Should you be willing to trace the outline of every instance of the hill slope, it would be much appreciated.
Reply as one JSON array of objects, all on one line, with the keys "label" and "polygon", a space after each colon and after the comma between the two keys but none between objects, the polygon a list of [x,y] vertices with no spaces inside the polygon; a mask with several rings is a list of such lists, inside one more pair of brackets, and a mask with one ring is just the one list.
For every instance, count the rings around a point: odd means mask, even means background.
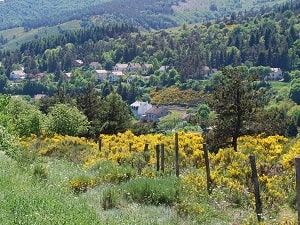
[{"label": "hill slope", "polygon": [[4,0],[0,5],[0,30],[3,30],[16,27],[25,27],[25,29],[30,29],[45,26],[52,26],[75,19],[90,21],[90,17],[98,15],[98,22],[111,22],[120,21],[137,25],[149,29],[159,29],[176,26],[183,22],[187,23],[199,22],[203,20],[219,18],[234,12],[257,9],[283,3],[290,2],[287,0],[248,0],[222,0],[218,1],[214,0],[146,0],[142,1],[136,0],[88,0],[84,1],[76,0],[38,0],[40,1],[32,0],[23,1],[13,0]]}]

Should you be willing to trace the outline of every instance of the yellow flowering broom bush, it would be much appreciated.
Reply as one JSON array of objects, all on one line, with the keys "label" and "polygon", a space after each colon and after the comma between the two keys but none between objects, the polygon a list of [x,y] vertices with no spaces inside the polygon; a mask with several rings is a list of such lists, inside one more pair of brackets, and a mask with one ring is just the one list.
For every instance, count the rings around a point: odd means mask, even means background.
[{"label": "yellow flowering broom bush", "polygon": [[[219,149],[217,154],[209,153],[211,174],[211,179],[215,190],[222,190],[224,194],[223,198],[227,201],[231,201],[233,195],[236,195],[235,202],[238,195],[242,195],[242,198],[249,198],[245,201],[246,207],[254,207],[254,199],[249,158],[252,154],[256,156],[256,165],[260,184],[261,196],[264,208],[270,210],[276,211],[284,204],[288,204],[288,199],[295,189],[294,158],[300,155],[300,140],[295,140],[291,141],[284,137],[277,135],[266,137],[262,135],[256,136],[245,136],[238,139],[238,151],[236,152],[231,148]],[[87,170],[92,168],[99,163],[106,161],[110,161],[117,166],[129,166],[138,171],[140,176],[153,177],[158,175],[155,170],[156,162],[156,145],[164,145],[165,155],[165,171],[172,171],[171,174],[175,174],[174,168],[175,154],[175,134],[170,135],[152,134],[136,136],[130,131],[113,135],[100,135],[100,144],[88,139],[84,138],[56,135],[52,137],[40,137],[32,136],[22,140],[21,143],[28,148],[36,148],[40,156],[63,157],[77,163],[82,163]],[[181,188],[188,194],[189,198],[180,200],[182,203],[193,200],[193,196],[196,202],[206,190],[206,176],[204,159],[203,154],[203,146],[204,140],[200,133],[190,133],[178,132],[178,140]],[[75,180],[71,181],[71,185],[77,190],[87,186],[92,187],[96,184],[95,180],[92,178],[87,181]],[[279,225],[283,220],[281,221],[276,221]]]}]

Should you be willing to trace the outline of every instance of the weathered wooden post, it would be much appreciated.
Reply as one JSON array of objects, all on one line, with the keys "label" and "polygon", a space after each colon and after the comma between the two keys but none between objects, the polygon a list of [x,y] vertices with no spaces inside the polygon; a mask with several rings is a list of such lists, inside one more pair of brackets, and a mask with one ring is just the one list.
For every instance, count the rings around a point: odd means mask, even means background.
[{"label": "weathered wooden post", "polygon": [[99,135],[98,146],[98,150],[101,151],[102,146],[102,142],[101,135]]},{"label": "weathered wooden post", "polygon": [[207,181],[207,189],[209,194],[213,193],[212,192],[212,182],[210,174],[210,169],[209,160],[208,153],[207,144],[205,143],[203,143],[204,155],[206,169]]},{"label": "weathered wooden post", "polygon": [[257,173],[255,157],[254,155],[250,155],[249,157],[251,166],[252,174],[252,180],[254,187],[255,201],[257,218],[259,222],[263,220],[262,215],[262,204],[260,196],[259,183]]},{"label": "weathered wooden post", "polygon": [[178,138],[178,134],[176,131],[175,136],[175,163],[176,177],[179,177],[179,147]]},{"label": "weathered wooden post", "polygon": [[164,144],[161,144],[161,170],[164,174],[164,169],[165,165],[163,164],[165,164],[164,159],[165,161],[164,156]]},{"label": "weathered wooden post", "polygon": [[149,144],[150,143],[145,143],[145,145],[143,155],[146,162],[149,163],[150,159]]},{"label": "weathered wooden post", "polygon": [[300,157],[296,157],[298,158],[295,158],[296,174],[296,196],[297,203],[298,219],[298,225],[300,225]]},{"label": "weathered wooden post", "polygon": [[129,152],[133,151],[132,150],[132,147],[133,143],[131,141],[129,144]]},{"label": "weathered wooden post", "polygon": [[144,152],[148,151],[149,144],[147,143],[145,143],[144,150]]},{"label": "weathered wooden post", "polygon": [[157,171],[159,171],[160,167],[160,146],[158,143],[156,146],[156,163]]}]

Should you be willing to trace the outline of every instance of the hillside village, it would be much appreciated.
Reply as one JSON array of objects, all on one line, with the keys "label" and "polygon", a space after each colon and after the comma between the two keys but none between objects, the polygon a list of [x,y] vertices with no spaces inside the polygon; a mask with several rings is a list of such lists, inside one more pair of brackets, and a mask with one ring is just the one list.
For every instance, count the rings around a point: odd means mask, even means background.
[{"label": "hillside village", "polygon": [[[149,71],[153,70],[153,65],[151,64],[130,63],[126,64],[117,63],[110,72],[102,68],[100,62],[91,62],[88,66],[94,73],[96,77],[98,82],[103,82],[116,83],[120,81],[131,83],[135,80],[141,80],[146,81],[150,78]],[[134,115],[135,119],[140,120],[147,122],[154,123],[159,121],[159,118],[166,116],[169,112],[168,107],[164,106],[159,106],[153,105],[147,102],[134,101],[130,106]],[[28,79],[31,83],[42,79],[45,74],[41,73],[34,75],[30,74],[26,74],[23,67],[19,70],[15,70],[11,72],[9,78],[12,83],[10,85],[17,85],[21,82]],[[82,60],[74,60],[74,67],[81,68],[85,66]],[[158,71],[162,73],[166,73],[170,66],[161,66]],[[64,79],[69,80],[72,76],[72,72],[64,73]],[[47,96],[41,93],[33,96],[34,99],[39,99]],[[207,71],[207,78],[211,74]]]},{"label": "hillside village", "polygon": [[[96,77],[99,82],[103,82],[107,81],[113,83],[120,81],[124,81],[128,83],[132,83],[133,79],[146,81],[150,79],[150,77],[149,73],[153,72],[153,64],[128,63],[118,63],[114,65],[111,71],[102,69],[101,63],[97,62],[91,62],[88,66],[94,73]],[[23,65],[19,70],[14,70],[10,72],[9,78],[12,82],[17,83],[22,80],[27,79],[31,81],[35,81],[41,79],[46,73],[28,74],[24,71]],[[269,75],[265,76],[264,80],[268,81],[281,80],[283,79],[283,71],[279,68],[270,68],[270,72]],[[216,73],[218,69],[210,68],[207,66],[203,66],[200,72],[201,76],[200,80],[201,79],[210,79],[210,78],[215,71]],[[74,60],[74,67],[80,68],[86,67],[82,60]],[[161,73],[165,73],[172,67],[168,66],[162,66],[157,70]],[[65,79],[70,79],[72,76],[72,72],[67,72],[63,74]]]},{"label": "hillside village", "polygon": [[[153,64],[127,63],[118,63],[114,65],[111,71],[106,70],[102,68],[101,63],[97,62],[92,62],[85,66],[83,61],[79,59],[73,61],[74,68],[79,68],[88,67],[94,74],[96,76],[97,82],[101,83],[106,82],[113,84],[120,82],[125,82],[129,84],[135,81],[140,80],[144,82],[147,82],[153,74]],[[172,107],[168,106],[164,106],[152,105],[147,102],[135,101],[130,104],[130,106],[136,119],[145,121],[150,122],[158,122],[160,117],[166,116]],[[34,82],[42,79],[45,74],[43,73],[36,74],[34,75],[25,73],[23,65],[21,69],[12,71],[9,77],[11,84],[9,85],[17,85],[24,80],[29,80],[30,82]],[[279,68],[270,68],[270,74],[264,77],[264,81],[277,80],[283,80],[283,71]],[[217,72],[217,69],[209,68],[207,65],[202,67],[201,75],[202,79],[210,79],[213,73]],[[161,73],[167,73],[171,66],[162,66],[157,70]],[[72,76],[72,72],[65,72],[64,75],[64,80],[69,80]],[[34,99],[38,99],[47,95],[41,93],[33,96]],[[186,117],[186,113],[182,113],[182,118]],[[177,110],[181,108],[177,106]]]}]

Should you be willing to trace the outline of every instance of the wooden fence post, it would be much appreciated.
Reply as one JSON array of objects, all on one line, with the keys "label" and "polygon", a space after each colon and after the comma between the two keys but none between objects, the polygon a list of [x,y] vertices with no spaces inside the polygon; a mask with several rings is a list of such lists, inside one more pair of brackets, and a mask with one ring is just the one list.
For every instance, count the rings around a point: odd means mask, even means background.
[{"label": "wooden fence post", "polygon": [[147,143],[145,143],[144,149],[144,153],[146,151],[148,151],[149,144]]},{"label": "wooden fence post", "polygon": [[149,147],[149,143],[145,143],[143,155],[146,162],[149,163],[150,161],[150,159],[151,155],[150,157]]},{"label": "wooden fence post", "polygon": [[251,166],[252,174],[252,180],[254,187],[255,200],[256,210],[257,218],[259,222],[263,220],[262,215],[262,204],[260,196],[259,183],[257,173],[255,157],[254,155],[250,155],[249,157]]},{"label": "wooden fence post", "polygon": [[157,171],[159,171],[160,167],[160,146],[158,143],[156,146],[156,163]]},{"label": "wooden fence post", "polygon": [[175,136],[175,163],[176,177],[179,177],[179,149],[178,138],[178,134],[176,131]]},{"label": "wooden fence post", "polygon": [[164,169],[165,165],[163,164],[165,164],[164,159],[165,161],[164,156],[164,144],[161,144],[161,170],[164,174]]},{"label": "wooden fence post", "polygon": [[98,146],[98,150],[101,151],[102,145],[102,140],[100,135],[99,134]]},{"label": "wooden fence post", "polygon": [[132,150],[132,147],[133,143],[131,141],[129,144],[129,152],[133,151]]},{"label": "wooden fence post", "polygon": [[206,169],[207,181],[207,189],[209,194],[213,193],[212,192],[212,182],[210,174],[210,169],[209,160],[208,153],[207,144],[205,143],[203,143],[204,155]]},{"label": "wooden fence post", "polygon": [[296,174],[296,197],[297,203],[298,219],[298,225],[300,225],[300,157],[296,157],[298,158],[295,158]]}]

